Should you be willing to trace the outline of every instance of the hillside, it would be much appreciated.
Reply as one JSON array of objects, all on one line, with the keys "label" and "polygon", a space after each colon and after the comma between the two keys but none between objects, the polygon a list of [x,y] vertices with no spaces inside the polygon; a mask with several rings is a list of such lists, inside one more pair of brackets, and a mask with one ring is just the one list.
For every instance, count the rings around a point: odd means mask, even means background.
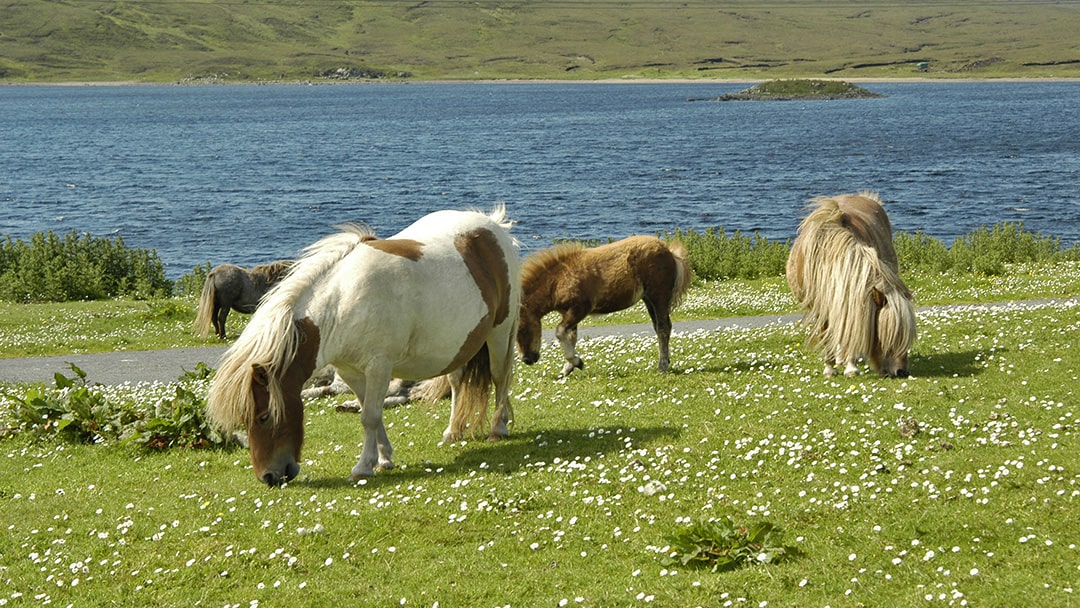
[{"label": "hillside", "polygon": [[252,0],[248,1],[190,0],[116,1],[0,0],[0,83],[86,81],[216,81],[315,80],[329,76],[356,78],[470,79],[741,78],[824,76],[843,78],[898,77],[1080,77],[1080,1],[933,1],[687,0],[546,0],[534,2],[439,0]]}]

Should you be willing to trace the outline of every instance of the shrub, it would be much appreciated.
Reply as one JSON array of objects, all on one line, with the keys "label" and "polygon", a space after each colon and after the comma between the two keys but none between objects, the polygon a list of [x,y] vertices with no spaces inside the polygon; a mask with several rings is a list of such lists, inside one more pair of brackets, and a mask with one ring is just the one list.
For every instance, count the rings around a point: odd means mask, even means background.
[{"label": "shrub", "polygon": [[707,228],[703,233],[692,230],[677,230],[673,233],[666,233],[661,237],[668,241],[678,240],[683,242],[686,246],[695,277],[702,280],[751,279],[783,275],[790,243],[771,242],[756,232],[750,237],[736,231],[728,237],[721,228]]},{"label": "shrub", "polygon": [[207,277],[211,270],[211,264],[207,262],[204,264],[196,267],[189,273],[183,275],[175,282],[174,293],[175,296],[185,298],[198,298],[201,294],[202,289]]},{"label": "shrub", "polygon": [[0,299],[19,302],[52,302],[105,299],[124,296],[143,299],[167,296],[172,292],[172,283],[165,278],[162,264],[154,250],[129,249],[120,237],[113,240],[72,232],[63,237],[51,232],[33,234],[28,242],[6,238],[0,245]]}]

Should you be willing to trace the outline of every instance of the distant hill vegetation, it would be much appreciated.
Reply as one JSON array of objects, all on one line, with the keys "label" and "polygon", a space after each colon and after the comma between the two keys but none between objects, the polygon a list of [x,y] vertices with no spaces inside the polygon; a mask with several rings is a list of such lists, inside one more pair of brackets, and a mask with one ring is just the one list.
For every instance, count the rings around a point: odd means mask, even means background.
[{"label": "distant hill vegetation", "polygon": [[238,1],[198,0],[110,1],[0,0],[0,83],[87,81],[179,82],[428,79],[786,78],[827,76],[847,79],[881,77],[1080,77],[1080,3],[1076,1],[1005,0],[888,2],[791,0],[539,0],[531,3],[482,0],[250,0]]}]

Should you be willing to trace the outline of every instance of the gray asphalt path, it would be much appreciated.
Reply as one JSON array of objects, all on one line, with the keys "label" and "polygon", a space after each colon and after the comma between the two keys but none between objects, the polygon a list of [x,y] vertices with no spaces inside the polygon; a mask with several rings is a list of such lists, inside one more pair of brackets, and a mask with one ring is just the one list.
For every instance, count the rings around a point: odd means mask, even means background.
[{"label": "gray asphalt path", "polygon": [[[133,351],[23,359],[0,359],[0,382],[43,383],[51,385],[56,373],[72,376],[70,363],[86,372],[88,382],[109,385],[148,382],[172,382],[185,372],[193,370],[201,362],[215,369],[227,346],[206,347],[147,351]],[[796,323],[802,316],[798,314],[789,314],[695,321],[675,322],[674,332],[715,331],[732,328],[754,328],[776,323]],[[580,339],[607,336],[654,335],[650,324],[585,327],[579,329]],[[935,307],[919,307],[918,311],[933,308],[943,309],[976,306],[986,308],[1002,306],[1036,306],[1052,302],[1080,302],[1080,296],[1063,299]],[[545,333],[545,341],[554,341],[554,332],[548,329]]]},{"label": "gray asphalt path", "polygon": [[[41,383],[52,385],[56,373],[72,376],[71,363],[86,372],[87,381],[97,384],[113,385],[126,383],[157,382],[165,383],[174,381],[186,371],[192,371],[201,362],[212,368],[217,367],[226,346],[197,347],[150,351],[130,351],[20,359],[0,359],[0,382]],[[674,332],[708,331],[732,327],[753,327],[779,322],[795,322],[799,315],[783,315],[739,318],[718,320],[678,322],[674,324]],[[645,334],[654,335],[650,324],[585,327],[579,329],[581,339],[600,336]],[[546,331],[545,340],[554,340],[554,331]]]}]

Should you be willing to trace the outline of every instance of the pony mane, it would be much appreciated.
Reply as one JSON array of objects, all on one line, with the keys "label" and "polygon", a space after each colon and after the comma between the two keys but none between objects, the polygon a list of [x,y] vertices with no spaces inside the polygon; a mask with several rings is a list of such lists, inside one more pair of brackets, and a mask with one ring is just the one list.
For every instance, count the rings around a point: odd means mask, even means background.
[{"label": "pony mane", "polygon": [[287,275],[269,291],[236,342],[224,354],[207,397],[207,415],[216,428],[226,431],[245,426],[253,420],[254,404],[251,387],[256,367],[265,371],[270,401],[270,413],[276,424],[283,416],[283,400],[279,377],[293,361],[302,335],[295,322],[296,305],[309,289],[335,265],[362,243],[375,238],[370,228],[349,223],[338,228],[342,231],[323,238],[304,249],[301,256],[291,267]]},{"label": "pony mane", "polygon": [[[878,337],[880,342],[896,352],[906,352],[914,339],[914,310],[910,302],[911,293],[900,277],[888,224],[873,223],[867,226],[872,244],[865,244],[843,224],[844,212],[835,198],[821,197],[809,202],[810,211],[800,224],[799,233],[806,249],[803,253],[806,258],[800,268],[802,293],[801,298],[808,313],[806,320],[810,326],[808,341],[811,346],[829,348],[842,344],[849,351],[867,353],[871,351],[875,330],[870,311],[874,305],[872,289],[885,295],[886,305],[882,310],[885,334]],[[859,195],[880,204],[876,194],[861,191]]]},{"label": "pony mane", "polygon": [[566,264],[570,260],[577,257],[586,249],[585,245],[579,242],[564,242],[542,250],[537,251],[526,257],[521,266],[521,282],[526,292],[541,277],[547,275],[552,267],[562,264]]},{"label": "pony mane", "polygon": [[274,262],[258,265],[250,269],[249,274],[263,277],[269,283],[273,283],[278,281],[284,277],[293,264],[293,260],[280,260]]}]

